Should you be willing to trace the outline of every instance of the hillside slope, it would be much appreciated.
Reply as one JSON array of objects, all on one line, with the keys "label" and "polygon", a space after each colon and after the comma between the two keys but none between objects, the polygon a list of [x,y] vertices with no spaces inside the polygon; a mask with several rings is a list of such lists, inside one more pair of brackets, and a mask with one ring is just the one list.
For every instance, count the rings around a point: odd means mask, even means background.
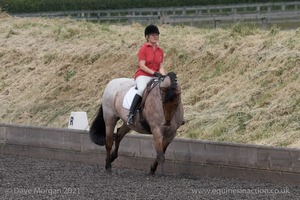
[{"label": "hillside slope", "polygon": [[[160,45],[166,52],[165,65],[167,70],[176,72],[182,86],[185,117],[188,122],[178,130],[178,137],[198,138],[208,140],[295,147],[300,147],[300,29],[295,30],[283,31],[275,27],[269,30],[262,30],[250,25],[237,25],[228,29],[203,29],[188,27],[163,25],[159,27],[161,32]],[[1,14],[0,22],[0,120],[4,123],[26,124],[30,125],[54,127],[67,127],[70,111],[87,111],[90,122],[96,114],[104,87],[111,79],[119,77],[132,77],[137,67],[137,59],[136,54],[140,45],[144,42],[143,33],[144,27],[139,24],[123,25],[96,24],[85,22],[78,22],[66,19],[15,18]]]}]

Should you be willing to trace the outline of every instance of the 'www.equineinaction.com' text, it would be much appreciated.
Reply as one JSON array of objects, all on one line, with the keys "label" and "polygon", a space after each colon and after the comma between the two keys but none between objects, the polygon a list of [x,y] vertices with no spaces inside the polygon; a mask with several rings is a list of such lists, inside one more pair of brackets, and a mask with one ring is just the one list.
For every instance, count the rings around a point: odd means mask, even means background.
[{"label": "'www.equineinaction.com' text", "polygon": [[288,188],[274,189],[263,189],[259,188],[249,189],[232,189],[228,188],[220,189],[209,189],[203,188],[201,189],[192,189],[192,193],[195,194],[201,194],[214,195],[233,194],[254,194],[252,195],[259,194],[288,194],[290,193]]}]

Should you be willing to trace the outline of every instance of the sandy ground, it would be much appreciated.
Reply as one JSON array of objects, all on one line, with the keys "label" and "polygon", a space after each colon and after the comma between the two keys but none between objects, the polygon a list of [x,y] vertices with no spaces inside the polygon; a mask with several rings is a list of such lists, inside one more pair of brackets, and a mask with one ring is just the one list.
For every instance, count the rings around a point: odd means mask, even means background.
[{"label": "sandy ground", "polygon": [[292,200],[296,200],[300,198],[300,186],[286,184],[267,182],[252,181],[236,179],[226,179],[194,176],[158,175],[153,177],[147,175],[146,171],[135,170],[129,169],[115,168],[111,175],[104,170],[104,166],[90,165],[74,162],[68,162],[55,160],[39,159],[2,154],[0,157],[0,174],[1,182],[0,187],[1,199],[82,199],[86,200],[99,199],[158,199],[170,200],[179,199],[227,199],[245,199],[284,200],[288,199]]}]

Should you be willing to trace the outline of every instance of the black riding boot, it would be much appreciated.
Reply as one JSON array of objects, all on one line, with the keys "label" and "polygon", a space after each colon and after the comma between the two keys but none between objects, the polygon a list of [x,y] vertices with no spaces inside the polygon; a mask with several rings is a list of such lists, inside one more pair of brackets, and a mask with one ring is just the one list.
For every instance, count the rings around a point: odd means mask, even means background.
[{"label": "black riding boot", "polygon": [[137,93],[134,97],[133,101],[131,105],[129,115],[127,121],[127,125],[134,125],[134,120],[135,122],[134,116],[142,99],[143,98],[139,95]]}]

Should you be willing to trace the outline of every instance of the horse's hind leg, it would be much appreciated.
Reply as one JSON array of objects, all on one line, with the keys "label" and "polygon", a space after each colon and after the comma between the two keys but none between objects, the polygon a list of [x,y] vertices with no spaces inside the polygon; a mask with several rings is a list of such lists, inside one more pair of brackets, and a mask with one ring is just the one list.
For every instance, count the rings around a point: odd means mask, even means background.
[{"label": "horse's hind leg", "polygon": [[117,122],[117,120],[116,119],[112,120],[105,120],[110,122],[111,123],[106,123],[106,151],[107,155],[106,156],[106,160],[105,169],[110,172],[111,172],[111,152],[113,144],[113,134],[114,128]]},{"label": "horse's hind leg", "polygon": [[111,158],[111,162],[112,162],[118,157],[118,153],[119,145],[124,136],[130,131],[130,129],[124,122],[123,124],[119,129],[116,135],[115,136],[115,147],[113,152],[112,153]]},{"label": "horse's hind leg", "polygon": [[113,137],[111,136],[106,135],[106,160],[105,169],[110,172],[111,170],[111,151],[113,143]]}]

